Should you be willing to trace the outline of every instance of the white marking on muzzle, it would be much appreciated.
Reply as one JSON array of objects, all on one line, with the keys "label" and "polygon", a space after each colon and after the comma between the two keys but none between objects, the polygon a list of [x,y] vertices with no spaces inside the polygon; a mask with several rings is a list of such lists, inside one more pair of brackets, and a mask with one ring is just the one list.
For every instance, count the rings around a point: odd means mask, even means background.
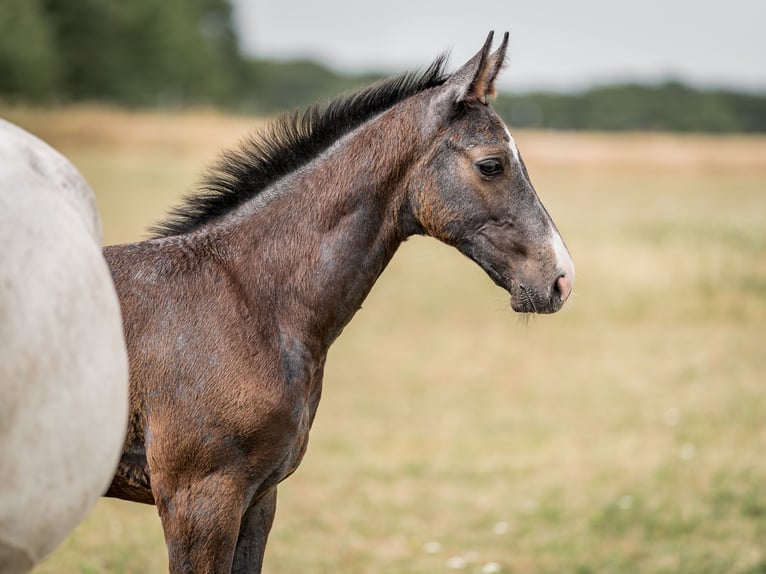
[{"label": "white marking on muzzle", "polygon": [[575,271],[573,262],[569,253],[558,231],[553,227],[551,227],[551,238],[550,236],[551,245],[556,257],[557,270],[561,273],[563,273],[570,279],[570,283],[574,284]]}]

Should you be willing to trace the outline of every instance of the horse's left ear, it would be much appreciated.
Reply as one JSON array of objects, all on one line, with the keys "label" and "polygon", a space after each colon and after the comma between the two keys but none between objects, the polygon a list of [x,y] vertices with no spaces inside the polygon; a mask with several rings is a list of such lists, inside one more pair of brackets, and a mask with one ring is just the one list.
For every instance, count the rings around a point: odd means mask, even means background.
[{"label": "horse's left ear", "polygon": [[495,95],[495,81],[504,64],[509,34],[505,32],[503,41],[497,51],[490,53],[494,32],[490,32],[481,50],[451,76],[441,88],[433,103],[433,109],[441,111],[452,108],[457,104],[465,101],[476,100],[486,104],[488,97]]}]

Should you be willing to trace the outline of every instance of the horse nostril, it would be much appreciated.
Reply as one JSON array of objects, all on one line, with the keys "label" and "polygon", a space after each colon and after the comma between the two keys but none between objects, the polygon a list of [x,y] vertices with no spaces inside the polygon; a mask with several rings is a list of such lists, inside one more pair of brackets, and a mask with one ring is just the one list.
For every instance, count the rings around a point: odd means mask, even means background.
[{"label": "horse nostril", "polygon": [[571,292],[572,288],[571,279],[565,274],[560,275],[554,285],[554,292],[558,293],[562,302],[565,302],[568,298]]}]

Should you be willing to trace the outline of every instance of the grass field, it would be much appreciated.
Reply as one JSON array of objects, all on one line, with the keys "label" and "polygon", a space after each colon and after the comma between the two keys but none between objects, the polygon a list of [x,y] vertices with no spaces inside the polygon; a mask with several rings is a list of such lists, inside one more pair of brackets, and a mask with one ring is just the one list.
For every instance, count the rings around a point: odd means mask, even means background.
[{"label": "grass field", "polygon": [[[766,573],[766,138],[534,133],[515,134],[539,193],[566,240],[578,270],[574,297],[560,314],[523,321],[509,310],[507,298],[471,261],[430,239],[414,238],[401,249],[362,309],[330,353],[323,397],[304,464],[280,489],[277,517],[268,548],[265,571],[271,574],[343,572],[372,574],[465,572],[544,573]],[[0,112],[54,144],[74,161],[96,190],[108,243],[134,240],[191,186],[207,163],[252,125],[254,120],[201,111],[179,115],[135,114],[105,109],[36,110],[12,108]],[[161,572],[167,568],[162,531],[154,508],[105,499],[62,547],[34,572],[40,574]]]}]

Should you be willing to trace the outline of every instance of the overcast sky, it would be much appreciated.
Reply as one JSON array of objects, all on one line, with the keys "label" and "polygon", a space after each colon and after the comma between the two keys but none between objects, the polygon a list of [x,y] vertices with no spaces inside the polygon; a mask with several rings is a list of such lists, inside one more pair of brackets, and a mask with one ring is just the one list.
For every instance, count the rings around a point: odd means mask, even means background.
[{"label": "overcast sky", "polygon": [[515,89],[552,88],[574,89],[616,80],[657,80],[676,78],[707,86],[724,86],[766,91],[766,0],[728,0],[720,3],[709,0],[647,0],[622,2],[615,0],[506,0],[502,2],[475,0],[379,0],[375,2],[337,0],[234,0],[236,24],[244,51],[255,56],[283,58],[312,57],[340,70],[389,72],[425,67],[438,53],[450,49],[452,70],[479,49],[489,29],[511,32],[510,67],[503,75],[503,87]]}]

